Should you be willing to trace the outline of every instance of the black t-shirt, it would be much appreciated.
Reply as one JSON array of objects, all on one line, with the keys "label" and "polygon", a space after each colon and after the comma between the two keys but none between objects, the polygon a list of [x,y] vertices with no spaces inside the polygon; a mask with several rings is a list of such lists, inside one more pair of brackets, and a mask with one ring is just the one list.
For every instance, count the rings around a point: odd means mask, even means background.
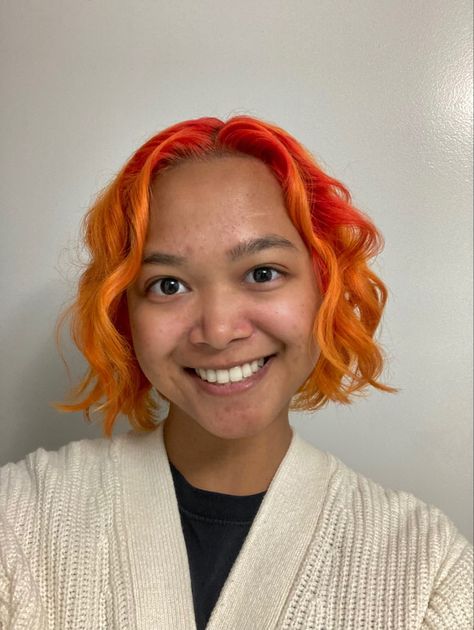
[{"label": "black t-shirt", "polygon": [[180,472],[170,462],[182,527],[187,549],[197,630],[204,630],[224,584],[244,541],[265,494],[265,492],[247,496],[238,496],[212,492],[196,488],[190,484]]}]

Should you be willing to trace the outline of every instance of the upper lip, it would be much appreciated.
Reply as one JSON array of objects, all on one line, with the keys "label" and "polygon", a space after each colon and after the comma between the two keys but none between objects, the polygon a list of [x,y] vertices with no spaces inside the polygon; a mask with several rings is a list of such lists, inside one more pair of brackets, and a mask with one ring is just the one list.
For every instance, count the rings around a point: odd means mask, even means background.
[{"label": "upper lip", "polygon": [[241,361],[237,361],[223,365],[214,364],[211,366],[205,366],[201,364],[193,366],[187,366],[191,369],[218,370],[220,369],[223,370],[227,370],[233,367],[244,365],[246,363],[252,363],[253,361],[257,361],[262,358],[265,358],[272,355],[267,354],[263,354],[256,357],[257,358],[243,360]]}]

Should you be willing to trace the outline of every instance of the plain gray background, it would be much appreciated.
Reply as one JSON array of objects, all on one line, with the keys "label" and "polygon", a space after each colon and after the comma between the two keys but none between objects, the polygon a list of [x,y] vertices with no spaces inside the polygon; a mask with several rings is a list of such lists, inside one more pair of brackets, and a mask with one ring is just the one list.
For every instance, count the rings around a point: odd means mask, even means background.
[{"label": "plain gray background", "polygon": [[[404,489],[441,508],[472,541],[472,178],[471,2],[462,0],[268,0],[214,1],[100,0],[1,0],[1,214],[1,419],[0,464],[20,459],[40,446],[52,451],[72,440],[101,435],[100,426],[85,424],[81,414],[58,414],[48,403],[64,396],[69,382],[54,344],[53,329],[60,306],[73,295],[78,270],[74,265],[80,220],[94,197],[139,145],[154,133],[179,120],[206,115],[225,117],[243,112],[281,125],[303,142],[329,172],[349,186],[357,206],[370,215],[385,237],[387,247],[374,266],[391,291],[379,336],[389,359],[384,380],[402,389],[398,396],[372,392],[349,407],[332,405],[315,414],[292,417],[292,424],[305,438],[386,487]],[[67,354],[74,378],[83,373],[82,359],[72,350]],[[117,434],[129,429],[123,419],[116,427]]]}]

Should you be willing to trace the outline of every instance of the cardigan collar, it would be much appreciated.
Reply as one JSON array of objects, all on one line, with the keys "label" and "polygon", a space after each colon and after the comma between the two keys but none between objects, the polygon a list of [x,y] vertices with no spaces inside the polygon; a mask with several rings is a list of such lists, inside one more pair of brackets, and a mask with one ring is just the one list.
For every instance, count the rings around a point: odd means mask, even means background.
[{"label": "cardigan collar", "polygon": [[[222,589],[207,626],[207,630],[226,630],[239,627],[253,627],[254,620],[259,619],[259,627],[275,627],[299,568],[306,554],[318,521],[330,477],[330,460],[328,454],[317,449],[298,435],[293,428],[291,443],[272,480],[241,549]],[[144,434],[131,431],[119,437],[116,459],[120,485],[123,489],[123,507],[126,532],[122,550],[130,565],[137,628],[183,628],[195,630],[194,608],[187,553],[172,476],[163,438],[163,421],[153,432]]]}]

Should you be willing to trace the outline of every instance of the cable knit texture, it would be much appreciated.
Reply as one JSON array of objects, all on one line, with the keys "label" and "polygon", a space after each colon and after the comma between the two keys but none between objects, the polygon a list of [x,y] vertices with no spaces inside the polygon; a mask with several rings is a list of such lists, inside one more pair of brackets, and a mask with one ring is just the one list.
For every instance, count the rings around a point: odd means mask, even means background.
[{"label": "cable knit texture", "polygon": [[[211,615],[207,630],[311,629],[316,630],[472,630],[473,548],[444,513],[406,492],[388,490],[348,468],[333,455],[320,451],[293,432],[292,442],[272,481]],[[132,431],[112,438],[75,441],[52,453],[40,448],[19,462],[0,467],[0,629],[5,630],[167,630],[195,630],[191,584],[185,544],[161,423],[153,433],[141,434]]]}]

